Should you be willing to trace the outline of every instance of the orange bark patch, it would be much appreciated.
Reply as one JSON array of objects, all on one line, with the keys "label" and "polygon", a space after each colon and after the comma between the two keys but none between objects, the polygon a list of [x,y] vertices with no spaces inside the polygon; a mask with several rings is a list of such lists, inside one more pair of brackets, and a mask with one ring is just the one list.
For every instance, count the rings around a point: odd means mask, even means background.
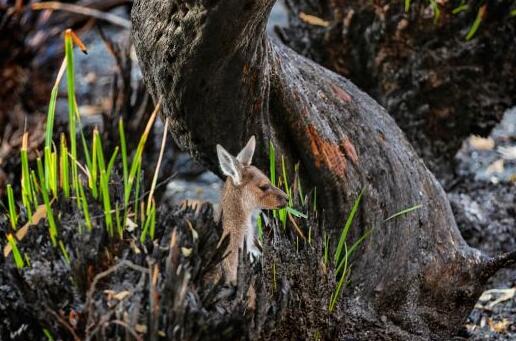
[{"label": "orange bark patch", "polygon": [[334,143],[320,136],[316,128],[312,125],[308,125],[306,131],[310,146],[311,152],[314,157],[316,167],[320,168],[324,167],[333,173],[341,177],[346,177],[347,161],[341,150],[339,144]]},{"label": "orange bark patch", "polygon": [[341,100],[341,101],[346,103],[351,101],[352,99],[350,95],[344,90],[341,88],[337,86],[332,84],[331,87],[334,95]]},{"label": "orange bark patch", "polygon": [[354,146],[351,142],[348,137],[345,137],[345,138],[341,140],[341,145],[345,152],[345,154],[355,165],[358,161],[358,156],[356,150]]}]

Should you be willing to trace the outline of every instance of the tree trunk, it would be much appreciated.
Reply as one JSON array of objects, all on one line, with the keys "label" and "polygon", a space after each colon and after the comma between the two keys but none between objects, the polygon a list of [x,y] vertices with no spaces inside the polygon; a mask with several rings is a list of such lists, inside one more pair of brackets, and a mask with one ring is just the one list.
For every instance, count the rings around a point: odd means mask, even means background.
[{"label": "tree trunk", "polygon": [[[449,180],[453,173],[453,159],[464,138],[472,134],[487,135],[493,126],[500,121],[504,111],[515,104],[516,80],[516,20],[509,15],[514,6],[514,1],[468,1],[469,9],[453,15],[452,10],[460,5],[461,1],[436,1],[440,14],[436,18],[430,1],[413,1],[409,11],[405,13],[403,1],[382,1],[286,0],[289,11],[289,27],[282,32],[283,41],[300,53],[347,77],[382,104],[395,119],[419,154],[440,180]],[[301,12],[316,16],[328,21],[329,27],[315,26],[299,18]],[[479,28],[471,40],[467,41],[466,37],[480,9],[483,14]]]},{"label": "tree trunk", "polygon": [[[179,145],[217,172],[215,145],[220,143],[233,153],[239,150],[253,133],[257,138],[256,165],[265,170],[268,166],[266,147],[271,141],[291,167],[300,160],[303,182],[317,188],[318,202],[335,234],[339,232],[347,213],[361,189],[365,189],[358,226],[351,232],[356,238],[371,226],[375,231],[357,256],[353,267],[351,296],[360,307],[352,313],[374,319],[383,315],[403,330],[419,335],[447,337],[456,333],[480,294],[486,279],[502,266],[514,260],[514,254],[492,259],[469,247],[459,233],[444,191],[416,154],[394,121],[382,107],[346,79],[301,56],[266,33],[266,21],[275,0],[146,0],[135,1],[132,14],[134,42],[148,88],[154,99],[162,101],[162,113],[171,119],[170,129]],[[413,214],[384,223],[384,218],[416,204],[423,206]]]}]

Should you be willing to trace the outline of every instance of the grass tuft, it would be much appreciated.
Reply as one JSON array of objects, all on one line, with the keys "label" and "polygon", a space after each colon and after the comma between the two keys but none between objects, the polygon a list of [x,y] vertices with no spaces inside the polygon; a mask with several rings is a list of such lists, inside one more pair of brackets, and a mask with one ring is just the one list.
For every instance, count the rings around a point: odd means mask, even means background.
[{"label": "grass tuft", "polygon": [[15,230],[17,229],[18,216],[16,211],[16,207],[13,190],[11,184],[7,184],[7,189],[8,204],[9,216],[12,229]]}]

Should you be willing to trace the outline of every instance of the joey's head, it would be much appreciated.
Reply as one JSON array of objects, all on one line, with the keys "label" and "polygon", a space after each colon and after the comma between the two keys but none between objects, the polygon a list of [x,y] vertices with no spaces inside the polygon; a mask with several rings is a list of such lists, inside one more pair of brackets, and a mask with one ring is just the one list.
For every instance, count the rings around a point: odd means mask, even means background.
[{"label": "joey's head", "polygon": [[250,212],[256,209],[274,209],[281,208],[286,206],[288,197],[285,193],[273,185],[265,174],[251,164],[256,144],[254,135],[252,136],[246,145],[236,157],[227,152],[222,146],[217,145],[217,153],[220,166],[223,173],[227,178],[224,188],[222,205],[238,205],[236,201],[240,200],[242,207]]}]

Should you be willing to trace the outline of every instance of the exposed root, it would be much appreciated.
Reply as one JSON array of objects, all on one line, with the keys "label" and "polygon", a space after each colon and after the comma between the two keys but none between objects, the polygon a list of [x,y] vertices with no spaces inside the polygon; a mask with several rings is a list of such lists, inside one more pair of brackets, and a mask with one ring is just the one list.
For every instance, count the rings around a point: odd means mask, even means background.
[{"label": "exposed root", "polygon": [[516,250],[503,254],[499,256],[491,258],[486,262],[481,271],[480,275],[483,280],[487,280],[497,272],[502,269],[510,266],[516,263]]}]

